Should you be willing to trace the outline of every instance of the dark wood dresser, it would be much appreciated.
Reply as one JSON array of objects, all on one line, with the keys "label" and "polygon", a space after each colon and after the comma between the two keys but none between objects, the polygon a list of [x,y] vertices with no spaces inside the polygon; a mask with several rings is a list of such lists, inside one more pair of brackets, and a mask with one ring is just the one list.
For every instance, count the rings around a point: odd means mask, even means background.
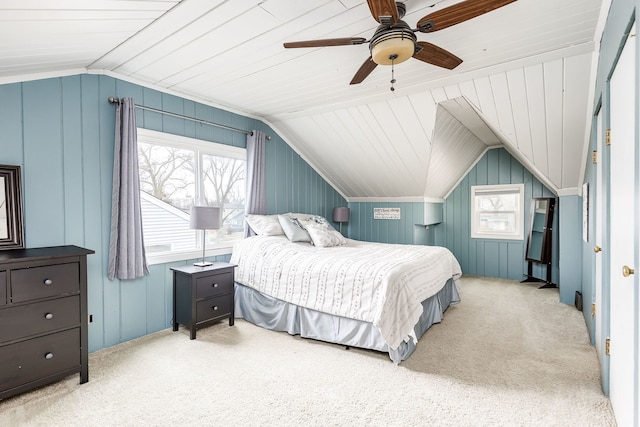
[{"label": "dark wood dresser", "polygon": [[88,344],[87,273],[86,256],[94,251],[74,246],[51,247],[0,251],[0,400],[61,379],[75,373],[80,373],[80,383],[88,382]]}]

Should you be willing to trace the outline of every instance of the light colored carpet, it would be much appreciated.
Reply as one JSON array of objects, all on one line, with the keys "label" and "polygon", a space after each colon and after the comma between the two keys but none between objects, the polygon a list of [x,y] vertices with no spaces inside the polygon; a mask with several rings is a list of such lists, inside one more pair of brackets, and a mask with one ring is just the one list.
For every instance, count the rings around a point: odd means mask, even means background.
[{"label": "light colored carpet", "polygon": [[90,355],[90,382],[79,386],[77,374],[61,382],[0,402],[0,426],[247,426],[264,425],[483,426],[602,426],[615,425],[609,400],[601,392],[596,351],[589,343],[583,316],[574,307],[558,303],[558,291],[506,280],[463,277],[461,291],[463,301],[446,312],[444,321],[428,330],[412,356],[397,367],[384,354],[323,343],[261,329],[238,318],[233,328],[224,322],[198,331],[197,340],[189,341],[186,329],[161,331]]}]

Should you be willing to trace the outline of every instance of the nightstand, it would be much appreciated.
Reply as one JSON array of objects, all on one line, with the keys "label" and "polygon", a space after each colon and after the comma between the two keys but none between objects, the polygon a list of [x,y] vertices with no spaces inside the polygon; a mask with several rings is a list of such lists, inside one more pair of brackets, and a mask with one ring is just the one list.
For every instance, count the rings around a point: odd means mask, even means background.
[{"label": "nightstand", "polygon": [[234,269],[235,265],[222,262],[216,262],[209,266],[201,267],[191,265],[171,268],[173,272],[173,331],[177,331],[180,324],[190,329],[190,339],[196,339],[196,329],[207,326],[226,318],[229,318],[229,327],[234,325]]}]

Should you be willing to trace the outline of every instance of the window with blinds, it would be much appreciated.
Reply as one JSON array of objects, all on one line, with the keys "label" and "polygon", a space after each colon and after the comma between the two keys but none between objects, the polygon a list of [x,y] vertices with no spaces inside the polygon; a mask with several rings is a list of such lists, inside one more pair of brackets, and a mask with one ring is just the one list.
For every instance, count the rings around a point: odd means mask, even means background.
[{"label": "window with blinds", "polygon": [[509,184],[507,185],[487,185],[471,187],[471,237],[482,239],[499,239],[524,240],[524,184]]}]

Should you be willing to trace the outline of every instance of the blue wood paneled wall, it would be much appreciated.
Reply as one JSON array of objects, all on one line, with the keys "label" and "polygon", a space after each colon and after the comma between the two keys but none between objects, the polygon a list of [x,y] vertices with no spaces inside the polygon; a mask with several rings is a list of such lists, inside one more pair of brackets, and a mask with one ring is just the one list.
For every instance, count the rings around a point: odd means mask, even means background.
[{"label": "blue wood paneled wall", "polygon": [[[416,225],[424,223],[424,203],[408,202],[353,202],[348,204],[351,211],[348,226],[348,234],[350,238],[358,240],[388,243],[413,244]],[[391,220],[373,219],[374,208],[400,208],[401,216],[400,220]]]},{"label": "blue wood paneled wall", "polygon": [[[424,223],[424,202],[393,203],[389,202],[381,203],[368,202],[350,203],[351,217],[348,227],[350,237],[354,239],[390,243],[415,244],[430,244],[444,246],[451,250],[460,262],[464,274],[522,280],[528,268],[525,258],[526,232],[529,228],[530,202],[533,197],[556,197],[545,186],[504,149],[494,149],[488,151],[447,198],[443,206],[443,220],[441,224],[430,225],[428,229],[415,225]],[[516,184],[525,183],[525,241],[470,239],[470,188],[474,185]],[[556,283],[559,279],[558,266],[559,252],[558,229],[560,200],[556,200],[556,214],[554,218],[553,255],[553,279]],[[373,210],[377,207],[401,207],[401,220],[373,220]],[[533,275],[540,278],[546,277],[546,267],[534,264]]]},{"label": "blue wood paneled wall", "polygon": [[[264,131],[273,138],[267,145],[267,187],[269,212],[301,211],[320,214],[329,217],[334,206],[346,206],[346,201],[305,162],[271,129],[261,121],[109,77],[97,75],[81,75],[11,84],[0,85],[0,164],[22,165],[26,246],[31,247],[72,244],[96,250],[96,254],[88,257],[88,302],[93,321],[89,326],[89,350],[93,351],[169,327],[171,323],[172,279],[169,267],[194,262],[190,260],[176,263],[151,265],[149,277],[131,281],[109,281],[106,277],[109,238],[115,115],[115,106],[108,103],[108,96],[133,97],[138,104],[247,130],[255,129]],[[242,147],[246,138],[244,134],[200,124],[148,111],[138,110],[138,126],[154,130]],[[221,256],[217,260],[226,260],[229,256]]]},{"label": "blue wood paneled wall", "polygon": [[576,291],[582,291],[582,223],[582,198],[577,196],[565,196],[560,198],[560,202],[559,223],[562,225],[559,230],[559,240],[563,243],[560,247],[559,257],[561,261],[560,265],[558,283],[562,286],[559,285],[560,301],[567,304],[574,304]]},{"label": "blue wood paneled wall", "polygon": [[267,171],[267,213],[284,213],[289,212],[321,214],[331,222],[333,207],[347,206],[346,200],[332,187],[303,159],[284,142],[279,136],[269,142],[266,153]]},{"label": "blue wood paneled wall", "polygon": [[[537,197],[556,197],[545,186],[504,149],[489,149],[446,200],[444,204],[444,222],[435,227],[436,243],[450,249],[460,262],[464,274],[522,280],[527,268],[525,257],[526,234],[529,228],[531,199]],[[478,185],[515,184],[525,183],[525,241],[482,239],[472,239],[470,227],[470,194],[471,186]],[[559,201],[556,199],[556,213],[554,217],[553,256],[553,281],[558,281],[558,217]],[[544,267],[534,264],[534,276],[544,278],[546,273]]]}]

